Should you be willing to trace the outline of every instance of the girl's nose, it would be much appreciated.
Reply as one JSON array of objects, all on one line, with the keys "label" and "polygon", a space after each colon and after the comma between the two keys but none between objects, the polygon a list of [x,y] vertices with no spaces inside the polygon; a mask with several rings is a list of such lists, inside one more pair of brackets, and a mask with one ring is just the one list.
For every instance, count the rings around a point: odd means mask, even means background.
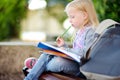
[{"label": "girl's nose", "polygon": [[69,20],[70,23],[72,23],[72,20]]}]

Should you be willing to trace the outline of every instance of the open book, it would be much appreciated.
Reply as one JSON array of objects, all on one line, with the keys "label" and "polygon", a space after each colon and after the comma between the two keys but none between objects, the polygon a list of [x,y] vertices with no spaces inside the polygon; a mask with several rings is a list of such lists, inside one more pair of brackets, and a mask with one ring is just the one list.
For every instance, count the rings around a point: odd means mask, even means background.
[{"label": "open book", "polygon": [[80,62],[80,60],[79,56],[73,53],[67,51],[59,48],[51,45],[44,42],[39,42],[37,46],[39,48],[43,49],[44,52],[44,50],[50,52],[48,51],[57,52],[59,54],[64,54],[76,61],[79,62]]}]

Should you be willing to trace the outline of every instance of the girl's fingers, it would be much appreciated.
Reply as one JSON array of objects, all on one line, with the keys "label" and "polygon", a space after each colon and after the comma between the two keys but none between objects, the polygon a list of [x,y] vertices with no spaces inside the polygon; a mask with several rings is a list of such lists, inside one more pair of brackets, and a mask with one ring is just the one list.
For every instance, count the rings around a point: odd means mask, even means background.
[{"label": "girl's fingers", "polygon": [[63,38],[59,37],[61,36],[57,37],[56,41],[58,41]]}]

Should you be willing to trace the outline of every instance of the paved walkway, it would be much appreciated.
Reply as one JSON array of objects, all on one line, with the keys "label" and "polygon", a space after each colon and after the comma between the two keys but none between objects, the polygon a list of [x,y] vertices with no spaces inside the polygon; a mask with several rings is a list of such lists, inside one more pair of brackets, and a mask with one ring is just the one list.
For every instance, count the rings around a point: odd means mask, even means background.
[{"label": "paved walkway", "polygon": [[11,45],[12,46],[16,45],[14,46],[19,45],[25,45],[29,46],[29,45],[33,46],[37,45],[37,42],[0,42],[0,46],[4,45],[2,46],[6,45],[7,46]]},{"label": "paved walkway", "polygon": [[[29,46],[35,46],[39,43],[37,42],[27,42],[18,41],[14,42],[0,42],[0,46],[13,46],[20,45],[23,46],[21,45],[26,46],[24,45]],[[49,44],[55,45],[55,43],[53,42],[45,42]]]}]

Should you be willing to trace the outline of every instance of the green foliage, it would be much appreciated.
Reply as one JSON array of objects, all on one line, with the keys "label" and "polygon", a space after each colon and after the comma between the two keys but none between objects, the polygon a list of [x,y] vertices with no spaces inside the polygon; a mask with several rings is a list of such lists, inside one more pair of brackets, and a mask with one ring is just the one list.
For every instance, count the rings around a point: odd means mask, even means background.
[{"label": "green foliage", "polygon": [[100,21],[106,19],[108,19],[109,18],[114,20],[120,22],[120,14],[119,16],[120,11],[119,4],[120,6],[120,1],[118,0],[93,0],[94,4],[98,14],[98,16],[100,20]]},{"label": "green foliage", "polygon": [[18,37],[19,36],[20,28],[20,22],[23,17],[25,17],[26,12],[27,8],[26,10],[26,3],[27,5],[26,0],[0,0],[0,41],[14,37]]},{"label": "green foliage", "polygon": [[[120,1],[118,0],[110,0],[106,2],[106,9],[105,14],[106,12],[105,16],[106,14],[105,18],[112,18],[112,19],[117,21],[120,22],[120,6],[119,8],[120,4]],[[107,5],[108,5],[108,6],[107,7]]]}]

